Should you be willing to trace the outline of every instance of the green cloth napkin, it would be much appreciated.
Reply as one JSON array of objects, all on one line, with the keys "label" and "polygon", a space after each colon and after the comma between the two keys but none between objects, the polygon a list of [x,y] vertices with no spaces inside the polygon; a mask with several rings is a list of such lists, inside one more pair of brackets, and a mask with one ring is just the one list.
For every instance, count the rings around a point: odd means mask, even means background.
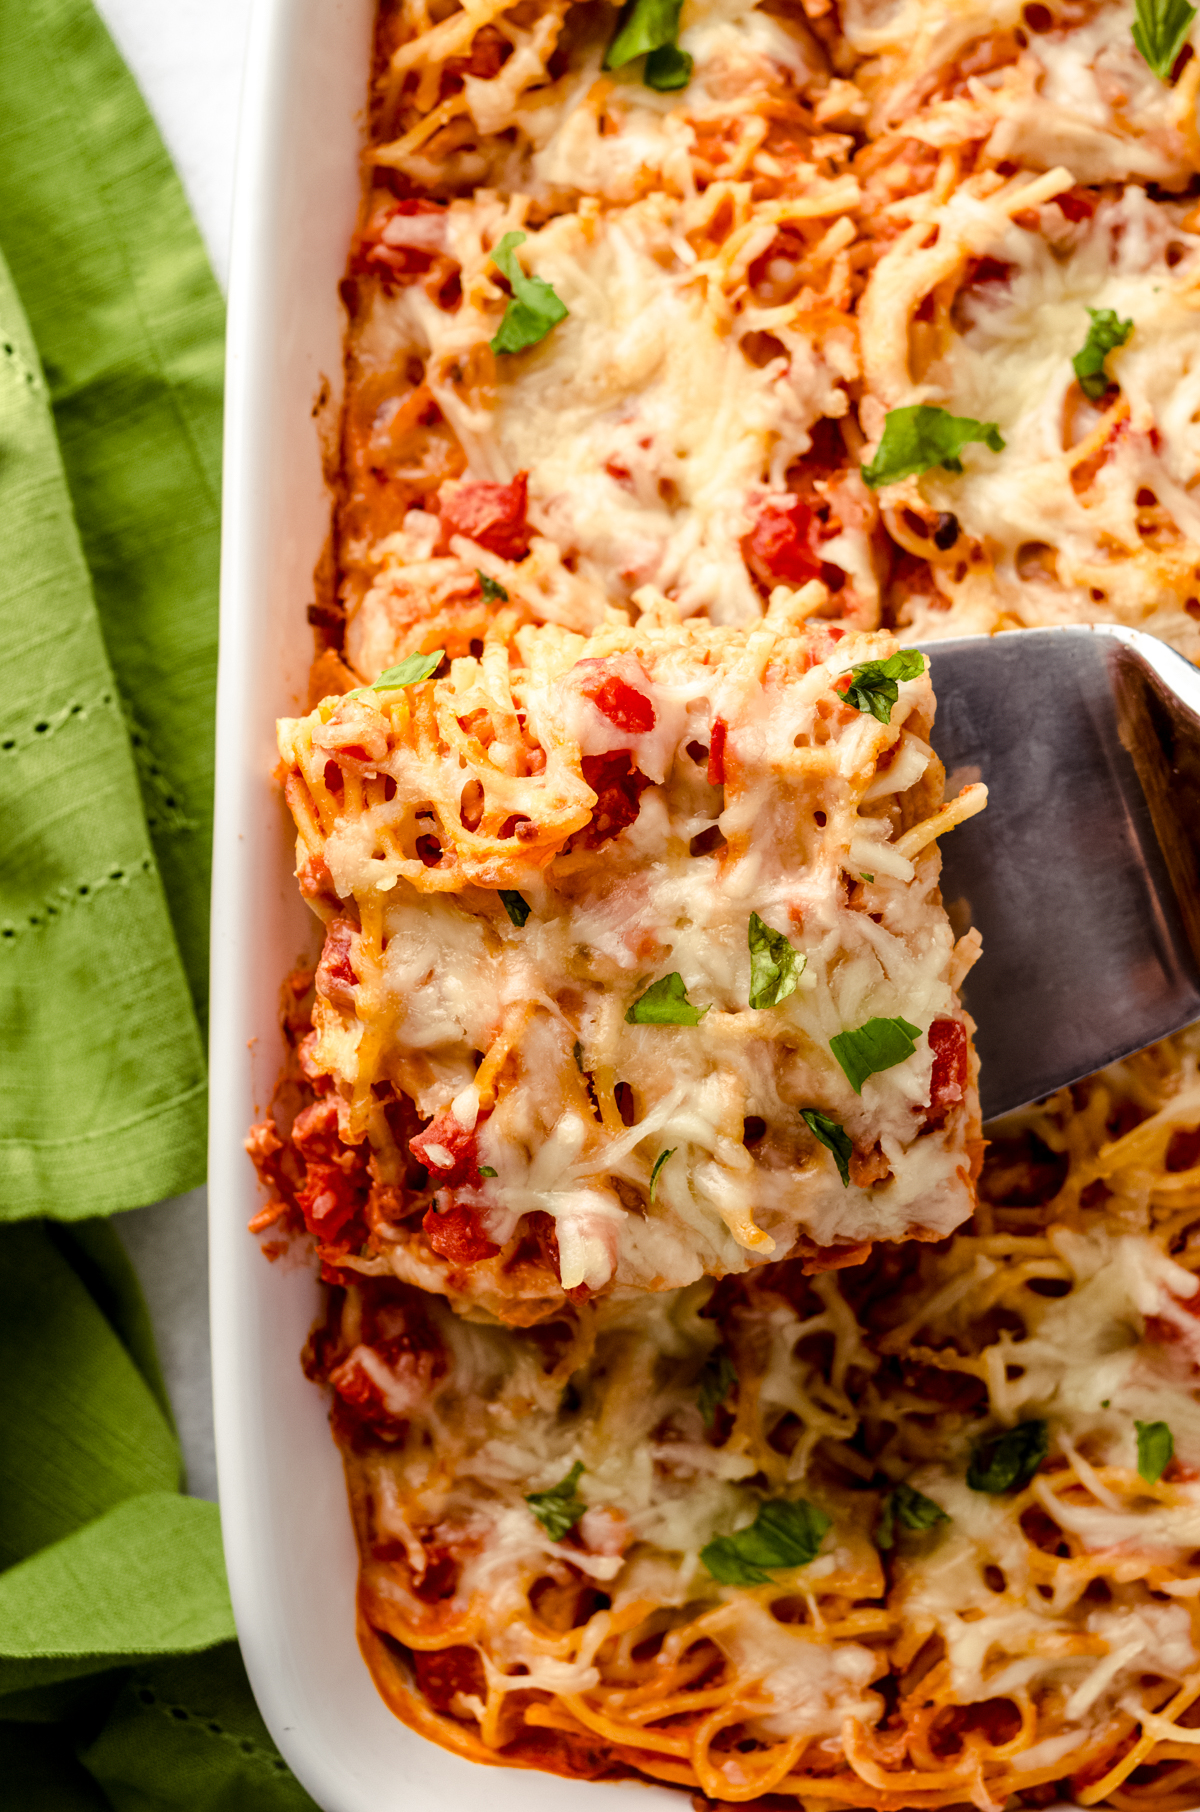
[{"label": "green cloth napkin", "polygon": [[258,1716],[237,1648],[214,1505],[184,1496],[181,1454],[138,1280],[105,1214],[181,1191],[204,1178],[205,1078],[201,1026],[206,991],[223,316],[219,297],[179,185],[146,109],[88,0],[0,0],[0,1026],[0,1804],[34,1812],[313,1812]]},{"label": "green cloth napkin", "polygon": [[68,1225],[33,1223],[0,1228],[0,1375],[6,1380],[0,1422],[0,1780],[0,1801],[24,1812],[71,1812],[74,1807],[126,1812],[312,1812],[313,1803],[285,1767],[256,1710],[237,1651],[215,1505],[180,1495],[181,1459],[137,1281],[110,1223],[99,1219]]},{"label": "green cloth napkin", "polygon": [[0,672],[0,1192],[0,1216],[86,1217],[181,1192],[204,1178],[205,1076],[196,1008],[205,994],[216,608],[222,306],[177,180],[142,101],[92,8],[78,0],[0,0]]}]

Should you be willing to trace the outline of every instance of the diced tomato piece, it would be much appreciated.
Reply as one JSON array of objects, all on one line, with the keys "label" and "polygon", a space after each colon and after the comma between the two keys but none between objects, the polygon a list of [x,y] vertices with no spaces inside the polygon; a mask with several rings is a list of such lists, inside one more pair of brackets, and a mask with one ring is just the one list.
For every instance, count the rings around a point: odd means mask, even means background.
[{"label": "diced tomato piece", "polygon": [[1014,264],[989,256],[982,256],[970,260],[967,265],[964,280],[964,286],[975,287],[990,284],[1008,282],[1016,269]]},{"label": "diced tomato piece", "polygon": [[1094,212],[1094,202],[1084,191],[1077,189],[1070,189],[1053,198],[1053,204],[1062,212],[1066,219],[1074,223],[1091,218]]},{"label": "diced tomato piece", "polygon": [[445,66],[446,74],[461,76],[469,75],[482,80],[494,79],[512,53],[513,46],[493,24],[486,24],[478,31],[471,43],[469,54],[466,58],[452,58]]},{"label": "diced tomato piece", "polygon": [[798,496],[787,493],[766,500],[751,533],[742,541],[743,555],[752,572],[765,586],[782,583],[797,587],[821,576],[822,560],[813,547],[814,514],[808,503]]},{"label": "diced tomato piece", "polygon": [[409,1141],[409,1151],[427,1169],[433,1188],[479,1186],[481,1179],[478,1167],[478,1152],[475,1130],[464,1128],[449,1107],[441,1111],[430,1124]]},{"label": "diced tomato piece", "polygon": [[370,1419],[386,1413],[380,1389],[355,1358],[333,1369],[329,1381],[346,1403]]},{"label": "diced tomato piece", "polygon": [[409,283],[430,271],[437,257],[437,253],[420,246],[388,243],[385,234],[389,223],[399,217],[445,213],[445,207],[422,198],[389,199],[374,209],[352,256],[351,269],[357,272],[382,278],[387,282]]},{"label": "diced tomato piece", "polygon": [[333,1096],[326,1095],[302,1110],[293,1122],[291,1137],[294,1145],[307,1165],[318,1164],[331,1165],[348,1174],[355,1170],[361,1170],[363,1187],[367,1183],[363,1152],[357,1147],[344,1143],[339,1136],[337,1102]]},{"label": "diced tomato piece", "polygon": [[358,982],[350,957],[353,936],[357,929],[348,919],[337,917],[330,922],[327,928],[322,954],[316,973],[316,988],[318,993],[335,1006],[353,1009],[356,999],[355,992]]},{"label": "diced tomato piece", "polygon": [[1172,1135],[1167,1148],[1165,1166],[1167,1172],[1176,1173],[1192,1169],[1200,1162],[1200,1127],[1190,1129],[1177,1129]]},{"label": "diced tomato piece", "polygon": [[725,750],[727,731],[727,724],[719,718],[713,722],[709,750],[707,777],[709,785],[720,786],[725,783]]},{"label": "diced tomato piece", "polygon": [[636,821],[640,808],[640,795],[651,782],[634,767],[629,751],[614,751],[606,754],[585,757],[581,764],[583,778],[598,796],[590,824],[578,834],[585,848],[596,849]]},{"label": "diced tomato piece", "polygon": [[931,1731],[931,1746],[935,1754],[945,1757],[958,1754],[962,1747],[961,1738],[967,1733],[979,1731],[992,1746],[1002,1746],[1014,1738],[1021,1726],[1021,1716],[1015,1704],[1007,1698],[994,1698],[966,1706],[954,1707],[938,1717]]},{"label": "diced tomato piece", "polygon": [[367,1425],[378,1434],[394,1440],[402,1438],[407,1428],[407,1420],[392,1414],[377,1383],[356,1359],[352,1359],[335,1370],[330,1376],[330,1382],[345,1408],[357,1422]]},{"label": "diced tomato piece", "polygon": [[528,473],[522,472],[508,485],[481,483],[465,484],[442,500],[440,510],[444,536],[463,535],[501,558],[512,561],[524,560],[529,548],[529,531],[526,519]]},{"label": "diced tomato piece", "polygon": [[413,1666],[417,1687],[436,1712],[449,1713],[455,1694],[462,1693],[486,1698],[486,1683],[483,1665],[477,1650],[464,1645],[457,1645],[446,1649],[435,1651],[413,1651]]},{"label": "diced tomato piece", "polygon": [[586,660],[577,664],[576,673],[584,673],[579,690],[593,702],[602,715],[619,730],[635,735],[648,733],[655,728],[656,716],[651,701],[627,682],[621,675],[613,672],[604,660]]},{"label": "diced tomato piece", "polygon": [[430,1245],[437,1254],[454,1265],[468,1265],[495,1257],[501,1248],[485,1236],[475,1209],[461,1202],[444,1214],[432,1207],[426,1212],[422,1225]]},{"label": "diced tomato piece", "polygon": [[324,1242],[332,1241],[359,1212],[366,1194],[341,1168],[325,1163],[309,1163],[304,1181],[296,1191],[296,1199],[308,1230]]},{"label": "diced tomato piece", "polygon": [[442,1543],[425,1541],[426,1567],[420,1582],[414,1584],[415,1595],[425,1603],[434,1604],[454,1596],[461,1573],[460,1560],[452,1548]]},{"label": "diced tomato piece", "polygon": [[933,1126],[940,1125],[950,1110],[964,1099],[968,1077],[968,1051],[966,1030],[961,1021],[945,1018],[935,1020],[929,1029],[928,1038],[933,1055],[930,1103],[924,1111],[927,1124]]}]

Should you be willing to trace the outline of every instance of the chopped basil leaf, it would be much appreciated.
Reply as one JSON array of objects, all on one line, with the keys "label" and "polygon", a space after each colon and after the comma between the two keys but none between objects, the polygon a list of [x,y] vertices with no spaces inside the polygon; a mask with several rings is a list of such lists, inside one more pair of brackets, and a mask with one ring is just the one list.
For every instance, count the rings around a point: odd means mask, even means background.
[{"label": "chopped basil leaf", "polygon": [[649,1187],[649,1201],[654,1202],[658,1178],[663,1167],[677,1148],[670,1148],[659,1153],[652,1168]]},{"label": "chopped basil leaf", "polygon": [[830,1048],[855,1092],[861,1095],[863,1083],[871,1076],[903,1062],[914,1053],[920,1029],[901,1018],[874,1017],[858,1028],[841,1033],[830,1040]]},{"label": "chopped basil leaf", "polygon": [[1136,0],[1136,18],[1131,27],[1131,34],[1136,47],[1152,71],[1164,82],[1168,80],[1196,14],[1196,9],[1185,0]]},{"label": "chopped basil leaf", "polygon": [[684,88],[690,83],[694,66],[692,56],[674,43],[658,47],[648,55],[643,78],[646,86],[660,92],[671,92]]},{"label": "chopped basil leaf", "polygon": [[509,594],[505,587],[477,568],[476,575],[479,580],[484,600],[490,602],[498,600],[508,602]]},{"label": "chopped basil leaf", "polygon": [[833,1156],[844,1187],[850,1186],[849,1161],[853,1153],[853,1143],[840,1123],[814,1109],[801,1110],[801,1117],[814,1136]]},{"label": "chopped basil leaf", "polygon": [[1125,343],[1133,330],[1133,320],[1121,321],[1112,309],[1091,309],[1086,310],[1092,319],[1084,345],[1071,362],[1081,388],[1089,399],[1096,401],[1104,395],[1109,383],[1105,368],[1106,354]]},{"label": "chopped basil leaf", "polygon": [[875,877],[873,873],[868,873],[864,871],[859,876],[860,881],[874,884]]},{"label": "chopped basil leaf", "polygon": [[440,649],[427,654],[413,653],[398,664],[384,670],[369,689],[377,690],[401,689],[428,679],[435,671],[445,657],[445,651]]},{"label": "chopped basil leaf", "polygon": [[753,1009],[765,1009],[776,1006],[794,991],[808,959],[796,951],[784,934],[769,927],[756,913],[751,913],[748,927],[748,944],[751,957],[749,1004]]},{"label": "chopped basil leaf", "polygon": [[621,10],[616,30],[605,54],[603,68],[614,69],[622,67],[637,57],[674,41],[677,35],[682,0],[631,0]]},{"label": "chopped basil leaf", "polygon": [[518,928],[523,928],[532,910],[519,891],[500,889],[499,897],[513,925]]},{"label": "chopped basil leaf", "polygon": [[876,1544],[882,1551],[894,1547],[896,1525],[915,1532],[924,1532],[950,1518],[941,1506],[906,1483],[900,1482],[889,1491],[881,1503],[880,1516],[875,1533]]},{"label": "chopped basil leaf", "polygon": [[1105,1399],[1101,1401],[1100,1407],[1104,1409],[1108,1409],[1111,1403],[1111,1399]]},{"label": "chopped basil leaf", "polygon": [[1156,1483],[1162,1476],[1174,1453],[1174,1446],[1172,1433],[1168,1425],[1163,1421],[1149,1422],[1137,1421],[1138,1473],[1144,1481],[1151,1484]]},{"label": "chopped basil leaf", "polygon": [[561,1541],[586,1512],[588,1505],[577,1494],[575,1487],[584,1470],[583,1463],[577,1461],[563,1480],[557,1485],[545,1491],[527,1495],[524,1499],[540,1525],[552,1541]]},{"label": "chopped basil leaf", "polygon": [[861,467],[863,479],[872,488],[896,482],[938,465],[953,473],[962,472],[961,451],[970,442],[982,442],[998,454],[1006,446],[997,425],[951,414],[943,408],[921,404],[902,407],[888,412],[878,449],[870,465]]},{"label": "chopped basil leaf", "polygon": [[700,1558],[712,1576],[723,1584],[746,1585],[769,1583],[771,1575],[766,1569],[791,1568],[806,1565],[814,1559],[832,1520],[822,1511],[805,1500],[774,1499],[761,1505],[754,1523],[733,1536],[716,1537],[702,1549]]},{"label": "chopped basil leaf", "polygon": [[998,1435],[987,1437],[974,1446],[965,1480],[972,1490],[998,1495],[1019,1489],[1029,1482],[1048,1452],[1049,1442],[1046,1421],[1039,1419],[1024,1420]]},{"label": "chopped basil leaf", "polygon": [[883,724],[890,725],[892,709],[898,700],[898,682],[917,679],[925,672],[925,657],[916,649],[902,649],[886,659],[859,664],[850,670],[850,683],[844,695],[846,702],[861,712],[867,713]]},{"label": "chopped basil leaf", "polygon": [[679,973],[673,972],[654,983],[626,1012],[625,1021],[631,1024],[696,1025],[708,1010],[708,1006],[698,1009],[688,1001],[685,986]]},{"label": "chopped basil leaf", "polygon": [[526,276],[516,258],[516,249],[528,236],[520,231],[506,233],[491,254],[493,261],[510,283],[512,295],[497,333],[490,343],[492,351],[499,354],[516,353],[540,342],[558,322],[567,317],[569,311],[544,278]]},{"label": "chopped basil leaf", "polygon": [[737,1380],[737,1373],[724,1347],[718,1345],[709,1355],[700,1374],[698,1402],[703,1421],[707,1428],[711,1428],[715,1419],[716,1410],[725,1400]]},{"label": "chopped basil leaf", "polygon": [[495,1178],[498,1174],[495,1168],[485,1165],[479,1167],[479,1173],[481,1177],[490,1178]]}]

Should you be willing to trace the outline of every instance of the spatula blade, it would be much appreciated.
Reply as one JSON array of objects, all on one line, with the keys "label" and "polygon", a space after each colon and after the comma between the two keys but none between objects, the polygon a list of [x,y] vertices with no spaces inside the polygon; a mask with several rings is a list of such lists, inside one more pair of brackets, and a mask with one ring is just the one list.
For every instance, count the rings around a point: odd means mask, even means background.
[{"label": "spatula blade", "polygon": [[943,839],[943,894],[956,930],[977,926],[985,952],[964,983],[963,1002],[976,1021],[984,1119],[1000,1116],[1200,1018],[1200,888],[1192,829],[1200,830],[1200,714],[1200,677],[1190,663],[1154,638],[1126,630],[1072,627],[926,642],[938,703],[933,741],[956,790],[965,780],[982,778],[990,787],[987,810]]}]

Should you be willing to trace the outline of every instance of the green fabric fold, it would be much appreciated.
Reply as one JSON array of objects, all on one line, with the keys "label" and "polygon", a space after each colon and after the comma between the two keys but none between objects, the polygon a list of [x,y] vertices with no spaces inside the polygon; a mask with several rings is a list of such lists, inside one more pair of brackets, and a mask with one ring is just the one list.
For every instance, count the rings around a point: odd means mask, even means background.
[{"label": "green fabric fold", "polygon": [[179,1495],[179,1448],[155,1388],[160,1379],[137,1279],[110,1246],[111,1229],[95,1221],[70,1227],[29,1223],[0,1228],[0,1561],[0,1780],[21,1783],[21,1808],[110,1808],[115,1812],[309,1812],[313,1805],[280,1758],[253,1703],[236,1645],[215,1505]]},{"label": "green fabric fold", "polygon": [[205,1073],[200,1021],[206,1011],[223,311],[195,226],[149,113],[88,0],[0,0],[0,969],[0,1687],[0,1801],[28,1812],[315,1812],[259,1718],[236,1644],[215,1506],[183,1496],[181,1455],[146,1304],[119,1238],[102,1216],[181,1192],[204,1178]]},{"label": "green fabric fold", "polygon": [[103,1515],[0,1575],[0,1695],[100,1671],[129,1658],[190,1653],[233,1640],[235,1631],[221,1552],[219,1516],[215,1504],[169,1492],[156,1492],[125,1499]]},{"label": "green fabric fold", "polygon": [[144,1203],[193,1187],[204,1175],[205,1087],[202,1046],[142,806],[134,760],[72,510],[38,355],[8,270],[0,258],[0,673],[0,1049],[4,1050],[0,1152],[0,1215],[50,1214],[71,1220]]},{"label": "green fabric fold", "polygon": [[144,102],[93,8],[76,0],[0,0],[0,242],[40,351],[75,515],[117,684],[116,703],[102,708],[124,719],[138,771],[151,849],[163,879],[182,958],[201,1025],[206,1022],[208,913],[217,628],[223,305],[180,184]]}]

